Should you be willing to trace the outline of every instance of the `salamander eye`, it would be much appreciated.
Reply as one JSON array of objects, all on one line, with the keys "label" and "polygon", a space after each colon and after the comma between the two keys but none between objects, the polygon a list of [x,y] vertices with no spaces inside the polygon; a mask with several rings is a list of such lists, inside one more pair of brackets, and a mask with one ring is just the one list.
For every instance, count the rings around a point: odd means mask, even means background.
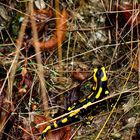
[{"label": "salamander eye", "polygon": [[109,94],[109,91],[107,90],[106,89],[105,94]]}]

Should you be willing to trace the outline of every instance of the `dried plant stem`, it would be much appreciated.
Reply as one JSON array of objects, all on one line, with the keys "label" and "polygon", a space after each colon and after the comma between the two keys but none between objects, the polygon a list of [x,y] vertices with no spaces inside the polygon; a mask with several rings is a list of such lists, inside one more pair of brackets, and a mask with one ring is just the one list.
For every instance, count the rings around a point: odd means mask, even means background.
[{"label": "dried plant stem", "polygon": [[[131,29],[130,27],[131,31],[131,47],[130,45],[131,52],[130,50],[131,56],[131,60],[130,58],[131,65],[133,61],[133,56],[132,58],[133,54],[133,50],[132,52],[133,48],[133,26],[134,28],[133,20],[131,20]],[[132,11],[132,18],[134,16],[135,12],[136,11]],[[133,8],[134,10],[134,6],[133,4]]]},{"label": "dried plant stem", "polygon": [[[139,82],[138,80],[139,93],[140,95],[140,40],[138,43],[138,70],[139,80],[138,78]],[[139,37],[140,39],[140,36]]]},{"label": "dried plant stem", "polygon": [[41,89],[41,93],[43,104],[44,111],[45,110],[49,109],[48,108],[48,99],[46,95],[47,91],[45,85],[44,71],[41,58],[40,49],[38,46],[39,46],[38,43],[39,42],[38,39],[37,29],[35,21],[33,14],[33,1],[32,1],[30,2],[29,3],[29,7],[31,16],[30,14],[30,16],[32,29],[33,35],[33,41],[35,49],[36,55],[37,65],[38,75],[40,82]]},{"label": "dried plant stem", "polygon": [[[24,34],[28,20],[28,16],[25,15],[23,23],[22,23],[18,38],[17,42],[16,43],[16,47],[15,56],[13,61],[10,67],[4,82],[2,88],[1,86],[0,94],[1,94],[5,84],[8,78],[8,88],[6,94],[6,98],[9,102],[10,103],[12,104],[12,100],[13,86],[14,81],[15,77],[16,70],[18,65],[18,61],[20,52],[20,49],[22,45],[23,39]],[[9,109],[11,109],[11,105],[9,104],[5,104],[3,111],[5,108],[5,112],[7,110],[8,113],[4,114],[6,115],[1,114],[0,128],[0,132],[2,131],[5,125],[6,120],[7,122],[7,118],[9,115],[11,110]],[[4,111],[3,113],[5,113]]]},{"label": "dried plant stem", "polygon": [[[139,28],[137,23],[137,27],[138,41],[138,61],[137,59],[138,63],[138,81],[139,95],[140,95],[140,39],[139,41],[140,37],[140,33]],[[138,24],[138,19],[137,22]],[[140,96],[139,97],[140,100]]]},{"label": "dried plant stem", "polygon": [[24,19],[23,23],[22,23],[18,38],[17,42],[16,43],[16,47],[15,56],[10,68],[11,71],[10,71],[8,79],[8,88],[7,99],[9,100],[13,99],[12,98],[13,84],[14,82],[16,70],[18,65],[18,61],[20,52],[20,49],[22,45],[23,39],[24,34],[28,20],[28,16],[25,16]]},{"label": "dried plant stem", "polygon": [[119,43],[118,40],[119,42],[118,37],[119,34],[118,29],[118,2],[117,0],[116,7],[116,32],[115,30],[116,34],[116,46],[114,51],[113,56],[111,60],[111,65],[110,63],[109,71],[110,71],[113,61],[117,51],[119,45],[117,44]]},{"label": "dried plant stem", "polygon": [[59,33],[61,32],[59,26],[61,26],[60,23],[61,25],[60,20],[60,13],[59,4],[59,0],[55,0],[55,4],[56,14],[56,23],[57,31],[56,29],[58,44],[58,58],[59,62],[58,60],[59,64],[59,72],[60,76],[59,80],[61,83],[62,79],[63,72],[62,61],[62,44],[61,35]]}]

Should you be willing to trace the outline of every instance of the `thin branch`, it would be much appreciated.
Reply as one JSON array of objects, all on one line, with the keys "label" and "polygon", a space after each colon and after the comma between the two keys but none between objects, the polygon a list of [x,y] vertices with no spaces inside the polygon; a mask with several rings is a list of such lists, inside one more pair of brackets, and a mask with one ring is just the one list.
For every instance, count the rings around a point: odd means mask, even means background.
[{"label": "thin branch", "polygon": [[[20,52],[20,48],[21,48],[24,36],[24,34],[28,20],[28,16],[25,16],[22,24],[21,27],[18,38],[16,43],[16,47],[15,56],[13,61],[9,70],[9,74],[8,83],[9,84],[8,87],[7,99],[10,100],[11,100],[12,96],[13,85],[15,77],[16,70],[18,65],[18,61]],[[8,77],[8,74],[7,75]]]},{"label": "thin branch", "polygon": [[33,1],[29,2],[29,7],[31,16],[30,14],[30,16],[32,29],[33,35],[33,41],[35,49],[36,55],[37,64],[38,74],[40,82],[41,88],[41,95],[43,103],[43,107],[45,111],[46,110],[48,109],[48,99],[46,95],[47,95],[47,91],[45,85],[44,71],[42,63],[40,48],[37,46],[39,46],[38,43],[39,42],[38,39],[37,29],[35,21],[33,14]]}]

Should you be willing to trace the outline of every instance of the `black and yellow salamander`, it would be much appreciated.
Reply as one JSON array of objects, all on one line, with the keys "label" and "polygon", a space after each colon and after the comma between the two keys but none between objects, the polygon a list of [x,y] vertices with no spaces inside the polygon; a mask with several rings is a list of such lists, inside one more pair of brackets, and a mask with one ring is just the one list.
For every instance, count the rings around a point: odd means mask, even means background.
[{"label": "black and yellow salamander", "polygon": [[92,103],[105,97],[109,92],[107,86],[107,75],[104,67],[99,67],[101,68],[94,68],[93,75],[93,79],[95,83],[95,87],[93,87],[93,92],[87,96],[87,97],[80,100],[73,104],[73,106],[69,107],[67,110],[67,112],[74,111],[63,117],[59,119],[60,120],[55,121],[45,128],[42,133],[40,137],[40,140],[46,140],[46,135],[48,132],[48,131],[63,127],[64,126],[74,123],[81,120],[82,116],[83,117],[91,111],[91,107],[93,110],[94,106],[96,110],[96,108],[93,104],[92,108],[91,105]]}]

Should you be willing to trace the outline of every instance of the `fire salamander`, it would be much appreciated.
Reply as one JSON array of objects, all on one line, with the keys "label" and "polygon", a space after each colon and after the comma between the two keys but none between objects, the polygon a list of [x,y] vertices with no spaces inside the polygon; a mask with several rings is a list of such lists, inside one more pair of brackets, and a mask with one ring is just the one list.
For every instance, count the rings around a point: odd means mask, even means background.
[{"label": "fire salamander", "polygon": [[67,109],[67,112],[74,111],[63,117],[59,119],[60,120],[55,121],[45,128],[40,137],[40,140],[46,140],[46,133],[47,135],[48,131],[53,130],[59,127],[59,128],[70,124],[81,120],[81,118],[82,118],[91,111],[91,108],[94,108],[96,111],[96,106],[91,107],[91,105],[92,103],[105,97],[109,92],[107,86],[107,77],[106,72],[104,67],[99,67],[101,68],[94,68],[93,75],[93,79],[96,84],[95,83],[95,87],[93,87],[93,92],[86,97],[81,100],[80,100],[76,103],[72,104],[74,105],[70,107]]}]

